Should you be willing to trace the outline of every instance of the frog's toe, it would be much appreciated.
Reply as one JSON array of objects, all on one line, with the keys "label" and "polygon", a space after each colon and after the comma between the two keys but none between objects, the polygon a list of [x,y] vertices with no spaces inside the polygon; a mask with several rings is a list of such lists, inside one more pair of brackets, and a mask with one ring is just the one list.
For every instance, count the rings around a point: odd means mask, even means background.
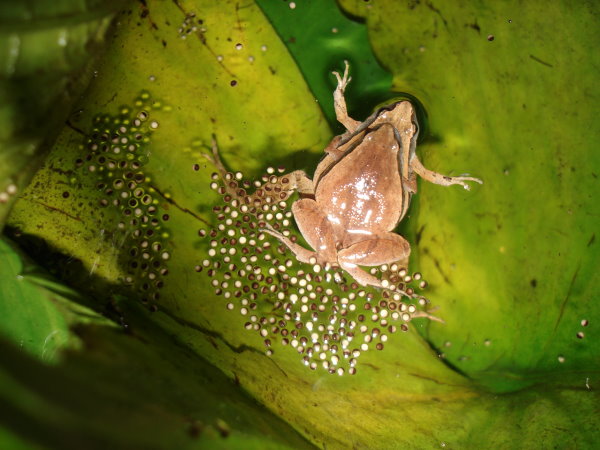
[{"label": "frog's toe", "polygon": [[483,184],[483,180],[473,177],[460,177],[458,180],[459,184],[463,186],[465,190],[470,190],[470,185],[465,182],[469,181],[474,182],[481,184]]}]

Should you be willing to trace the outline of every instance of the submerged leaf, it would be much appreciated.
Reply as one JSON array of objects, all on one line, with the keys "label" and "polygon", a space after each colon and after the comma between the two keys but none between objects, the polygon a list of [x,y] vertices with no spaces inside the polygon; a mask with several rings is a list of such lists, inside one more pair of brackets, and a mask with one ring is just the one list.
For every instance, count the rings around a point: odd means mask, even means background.
[{"label": "submerged leaf", "polygon": [[332,71],[343,71],[343,61],[348,60],[352,69],[352,84],[346,95],[351,108],[350,113],[359,117],[369,116],[377,103],[390,100],[390,91],[391,75],[380,66],[372,51],[365,26],[345,16],[334,1],[285,2],[281,1],[259,0],[258,3],[285,44],[302,72],[310,88],[333,129],[339,134],[345,131],[342,125],[337,122],[331,97],[331,89]]}]

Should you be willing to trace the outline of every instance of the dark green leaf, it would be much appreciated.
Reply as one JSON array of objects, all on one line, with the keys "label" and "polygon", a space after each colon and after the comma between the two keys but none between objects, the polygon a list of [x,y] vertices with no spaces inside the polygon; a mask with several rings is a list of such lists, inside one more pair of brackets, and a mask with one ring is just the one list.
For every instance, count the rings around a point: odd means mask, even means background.
[{"label": "dark green leaf", "polygon": [[28,2],[4,2],[0,7],[0,231],[14,199],[25,187],[39,166],[65,120],[75,100],[83,90],[92,76],[90,65],[93,55],[97,55],[102,45],[116,6],[123,2],[119,1],[110,2],[69,0],[53,1],[36,0]]},{"label": "dark green leaf", "polygon": [[30,358],[0,338],[0,345],[3,361],[0,367],[0,400],[3,406],[0,410],[0,442],[15,448],[36,448],[30,445],[65,449],[146,448],[150,449],[189,448],[257,449],[310,448],[309,444],[287,425],[240,391],[239,387],[217,370],[154,327],[140,324],[129,335],[107,327],[82,327],[77,330],[85,344],[85,352],[68,355],[59,367],[48,367]]}]

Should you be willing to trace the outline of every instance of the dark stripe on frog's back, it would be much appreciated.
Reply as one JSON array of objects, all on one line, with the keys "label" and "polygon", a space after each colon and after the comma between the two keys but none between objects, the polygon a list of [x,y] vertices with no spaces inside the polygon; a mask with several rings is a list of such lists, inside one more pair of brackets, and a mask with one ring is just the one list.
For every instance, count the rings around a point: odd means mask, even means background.
[{"label": "dark stripe on frog's back", "polygon": [[[385,124],[367,134],[360,144],[350,151],[339,161],[328,170],[319,181],[316,192],[317,201],[326,209],[331,206],[330,199],[324,198],[324,191],[333,192],[346,184],[346,188],[342,190],[348,198],[346,202],[349,206],[357,202],[352,193],[354,184],[369,172],[377,181],[377,190],[385,202],[383,213],[386,217],[384,222],[387,226],[377,227],[381,230],[388,231],[394,228],[400,218],[400,212],[402,208],[402,187],[398,163],[397,153],[392,149],[392,145],[400,146],[395,139],[392,126]],[[381,211],[381,205],[376,200],[371,200],[373,208]],[[370,141],[366,138],[371,135]],[[329,211],[335,213],[340,211]],[[385,192],[381,191],[385,188]]]}]

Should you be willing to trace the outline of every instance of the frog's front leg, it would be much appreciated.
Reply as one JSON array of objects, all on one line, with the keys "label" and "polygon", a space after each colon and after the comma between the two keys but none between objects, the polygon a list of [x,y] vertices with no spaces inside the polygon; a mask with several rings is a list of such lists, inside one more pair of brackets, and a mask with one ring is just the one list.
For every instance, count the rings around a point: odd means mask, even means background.
[{"label": "frog's front leg", "polygon": [[213,164],[218,171],[220,176],[224,181],[225,176],[228,172],[225,167],[220,157],[219,150],[215,134],[211,134],[211,155],[204,153],[202,154],[207,160]]},{"label": "frog's front leg", "polygon": [[467,190],[470,190],[470,186],[465,181],[472,181],[483,185],[483,181],[474,177],[452,177],[443,175],[432,171],[424,167],[420,161],[415,155],[410,163],[411,169],[420,176],[426,180],[435,184],[446,186],[458,184],[462,186]]},{"label": "frog's front leg", "polygon": [[377,266],[396,262],[400,262],[404,265],[407,264],[410,253],[410,244],[401,236],[392,232],[385,232],[372,235],[337,252],[337,258],[340,266],[362,285],[371,285],[377,287],[381,287],[381,281],[376,277],[362,270],[358,265],[367,266]]},{"label": "frog's front leg", "polygon": [[[304,171],[300,170],[296,170],[277,177],[277,181],[273,183],[271,187],[277,186],[286,192],[297,191],[301,194],[310,195],[314,195],[314,185],[312,180],[308,177]],[[223,163],[220,157],[219,150],[215,136],[213,133],[211,143],[211,154],[203,154],[204,157],[214,165],[223,181],[227,180],[227,176],[228,172]],[[231,187],[229,183],[225,183],[225,189],[233,198],[240,199],[236,188]],[[253,197],[254,194],[249,197]]]},{"label": "frog's front leg", "polygon": [[265,229],[264,231],[272,235],[289,248],[300,262],[309,263],[314,259],[321,264],[336,264],[335,232],[331,223],[324,212],[320,208],[316,201],[311,199],[302,199],[295,202],[292,206],[292,212],[299,229],[302,235],[314,251],[308,250],[272,229]]},{"label": "frog's front leg", "polygon": [[345,67],[344,73],[342,77],[338,72],[333,72],[336,78],[338,83],[334,93],[334,103],[337,120],[342,123],[349,133],[353,133],[360,124],[361,123],[348,116],[346,102],[344,96],[345,89],[351,80],[349,76],[349,64],[347,60],[344,61]]}]

